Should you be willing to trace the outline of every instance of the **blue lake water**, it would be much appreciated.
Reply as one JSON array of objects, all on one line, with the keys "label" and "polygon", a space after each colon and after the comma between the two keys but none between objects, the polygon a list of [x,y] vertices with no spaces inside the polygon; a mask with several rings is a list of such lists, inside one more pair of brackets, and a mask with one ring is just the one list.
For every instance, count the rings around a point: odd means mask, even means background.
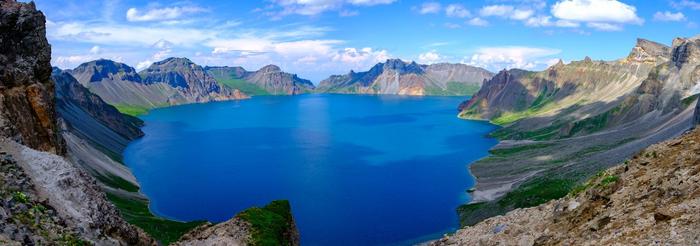
[{"label": "blue lake water", "polygon": [[144,192],[150,198],[152,211],[161,216],[184,221],[205,219],[215,222],[225,221],[250,206],[263,206],[272,200],[289,199],[304,245],[401,245],[436,237],[459,226],[455,208],[469,199],[465,191],[475,183],[468,171],[467,164],[486,155],[488,149],[496,144],[496,140],[484,137],[496,127],[485,122],[460,120],[456,116],[456,107],[465,98],[339,95],[305,95],[301,96],[263,96],[241,101],[186,105],[155,110],[143,117],[145,137],[130,144],[124,155],[125,161],[133,170]]}]

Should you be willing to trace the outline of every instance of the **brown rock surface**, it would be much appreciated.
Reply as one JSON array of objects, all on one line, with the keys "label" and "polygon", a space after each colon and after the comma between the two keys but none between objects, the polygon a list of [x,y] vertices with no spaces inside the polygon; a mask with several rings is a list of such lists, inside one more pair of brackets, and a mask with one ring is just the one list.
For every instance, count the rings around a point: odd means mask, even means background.
[{"label": "brown rock surface", "polygon": [[33,148],[60,153],[64,151],[56,132],[56,124],[53,97],[53,84],[50,79],[51,71],[50,61],[51,55],[51,49],[45,36],[45,17],[41,12],[36,10],[34,3],[18,3],[13,0],[2,0],[0,4],[0,136],[11,138]]}]

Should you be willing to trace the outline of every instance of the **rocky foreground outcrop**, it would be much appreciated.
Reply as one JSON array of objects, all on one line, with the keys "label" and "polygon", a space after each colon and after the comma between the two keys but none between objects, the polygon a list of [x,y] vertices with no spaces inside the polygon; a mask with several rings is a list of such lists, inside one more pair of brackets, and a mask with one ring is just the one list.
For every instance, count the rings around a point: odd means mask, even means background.
[{"label": "rocky foreground outcrop", "polygon": [[492,77],[492,73],[484,69],[461,64],[452,64],[444,63],[428,65],[423,65],[412,62],[407,62],[397,59],[391,59],[383,63],[379,63],[366,72],[353,72],[343,75],[334,75],[320,82],[317,91],[327,93],[385,94],[410,95],[470,95],[479,89],[483,81]]},{"label": "rocky foreground outcrop", "polygon": [[[31,181],[32,187],[36,195],[34,199],[45,202],[49,207],[57,212],[57,216],[67,223],[63,226],[74,232],[78,240],[89,242],[100,245],[153,245],[157,243],[142,231],[123,220],[118,210],[107,199],[104,193],[91,176],[62,157],[52,154],[35,150],[6,139],[0,139],[0,150],[13,158],[17,165]],[[35,221],[28,225],[41,228],[43,223]],[[29,223],[19,218],[12,219],[26,225]]]},{"label": "rocky foreground outcrop", "polygon": [[1,0],[0,5],[0,137],[8,137],[33,148],[60,153],[64,151],[60,140],[55,133],[57,129],[53,98],[54,89],[51,79],[51,68],[50,64],[51,50],[45,35],[45,16],[37,10],[33,2],[25,4],[10,0]]},{"label": "rocky foreground outcrop", "polygon": [[243,211],[230,220],[215,225],[208,223],[192,230],[186,234],[177,242],[172,245],[181,246],[189,245],[193,246],[230,245],[270,245],[293,246],[300,245],[300,236],[291,212],[291,207],[288,201],[284,200],[276,200],[261,208],[254,207]]},{"label": "rocky foreground outcrop", "polygon": [[505,215],[491,218],[475,225],[459,230],[455,234],[433,242],[432,245],[696,245],[700,244],[700,213],[696,212],[700,205],[700,134],[700,130],[696,129],[675,139],[651,146],[620,165],[600,173],[583,185],[576,188],[565,198],[554,200],[536,207],[511,211]]}]

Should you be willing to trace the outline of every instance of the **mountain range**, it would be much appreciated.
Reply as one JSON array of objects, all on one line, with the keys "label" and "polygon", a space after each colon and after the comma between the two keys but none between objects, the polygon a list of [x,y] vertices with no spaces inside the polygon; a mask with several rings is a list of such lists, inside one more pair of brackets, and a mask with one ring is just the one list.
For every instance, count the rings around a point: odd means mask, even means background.
[{"label": "mountain range", "polygon": [[167,58],[140,72],[124,64],[106,60],[88,62],[68,71],[50,67],[51,48],[46,37],[46,19],[33,2],[0,1],[0,114],[0,236],[0,241],[11,245],[36,244],[156,245],[166,243],[178,245],[243,245],[267,243],[274,245],[299,245],[299,237],[288,201],[274,201],[265,207],[247,209],[222,224],[172,221],[152,214],[135,178],[122,162],[121,154],[129,142],[143,136],[141,119],[131,116],[152,108],[189,103],[244,99],[256,95],[290,95],[313,92],[417,95],[475,95],[459,105],[459,118],[487,120],[502,127],[490,134],[501,141],[488,156],[468,166],[478,182],[472,193],[472,203],[457,208],[464,229],[431,243],[438,245],[504,244],[651,244],[658,240],[678,244],[697,244],[698,220],[694,209],[698,204],[697,169],[700,136],[695,128],[700,122],[700,105],[698,98],[700,75],[700,38],[677,38],[668,46],[640,38],[627,56],[613,61],[596,61],[590,58],[568,63],[560,62],[542,71],[504,70],[494,74],[482,69],[459,64],[424,65],[392,59],[363,72],[332,76],[314,88],[312,83],[271,65],[250,73],[241,67],[202,67],[185,58]]},{"label": "mountain range", "polygon": [[366,72],[356,72],[352,71],[344,75],[334,75],[320,82],[317,91],[323,93],[379,94],[418,95],[437,95],[460,96],[471,95],[479,89],[484,81],[491,78],[493,74],[487,70],[462,64],[454,64],[444,63],[428,65],[421,65],[414,62],[407,62],[397,59],[391,59],[383,63],[379,63]]},{"label": "mountain range", "polygon": [[[671,47],[640,38],[627,57],[612,61],[594,61],[590,58],[565,64],[561,62],[541,72],[533,72],[514,69],[501,71],[490,80],[471,98],[461,104],[459,116],[463,118],[488,120],[503,127],[490,134],[502,141],[492,151],[491,155],[472,164],[469,168],[478,179],[471,204],[459,208],[463,225],[471,225],[488,217],[504,213],[516,208],[533,206],[553,198],[558,198],[599,171],[617,164],[651,144],[676,137],[695,126],[698,75],[700,71],[700,41],[696,38],[677,38]],[[542,192],[524,199],[523,195],[536,189]]]}]

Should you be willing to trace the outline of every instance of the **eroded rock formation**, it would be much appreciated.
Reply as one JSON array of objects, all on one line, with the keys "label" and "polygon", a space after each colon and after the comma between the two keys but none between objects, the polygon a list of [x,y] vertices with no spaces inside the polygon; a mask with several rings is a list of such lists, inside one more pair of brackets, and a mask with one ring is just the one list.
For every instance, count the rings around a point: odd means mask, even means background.
[{"label": "eroded rock formation", "polygon": [[45,36],[45,16],[37,10],[33,2],[25,4],[10,0],[2,0],[0,4],[0,136],[11,138],[33,148],[60,153],[64,151],[61,142],[56,133],[56,121],[53,98],[54,88],[50,78],[51,74],[51,49]]}]

